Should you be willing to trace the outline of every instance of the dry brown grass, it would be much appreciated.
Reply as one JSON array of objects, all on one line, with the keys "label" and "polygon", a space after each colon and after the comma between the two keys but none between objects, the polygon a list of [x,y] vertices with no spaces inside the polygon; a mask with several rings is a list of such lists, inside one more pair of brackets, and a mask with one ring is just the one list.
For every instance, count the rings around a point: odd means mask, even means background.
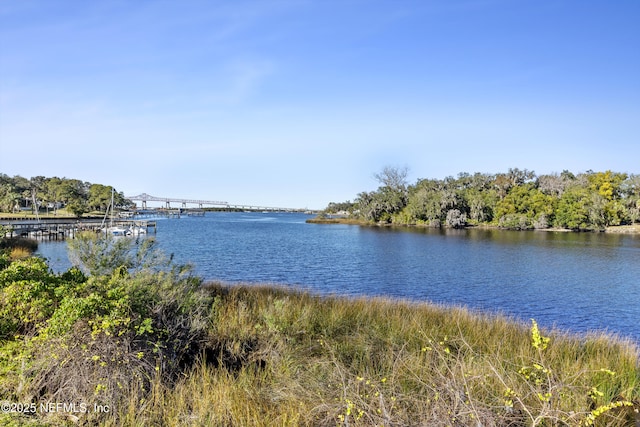
[{"label": "dry brown grass", "polygon": [[[211,312],[213,322],[210,333],[214,351],[173,388],[157,385],[150,400],[141,408],[121,408],[125,425],[219,425],[400,426],[410,425],[531,426],[587,425],[593,420],[596,425],[629,426],[639,408],[640,380],[637,348],[629,342],[604,335],[579,337],[553,332],[542,332],[551,339],[546,349],[533,346],[532,327],[506,318],[488,316],[462,309],[379,299],[326,298],[269,287],[212,287],[216,297]],[[616,402],[634,402],[635,406],[605,407]]]}]

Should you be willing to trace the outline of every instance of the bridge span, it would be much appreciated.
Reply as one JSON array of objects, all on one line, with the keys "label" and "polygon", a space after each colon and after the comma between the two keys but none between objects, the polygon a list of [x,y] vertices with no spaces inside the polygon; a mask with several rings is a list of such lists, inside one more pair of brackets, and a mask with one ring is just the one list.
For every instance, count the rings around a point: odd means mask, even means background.
[{"label": "bridge span", "polygon": [[272,211],[299,212],[307,211],[304,209],[260,206],[239,204],[234,204],[223,201],[218,201],[191,199],[187,199],[163,197],[158,197],[150,195],[146,193],[143,193],[138,195],[125,197],[132,201],[141,201],[141,209],[148,209],[147,202],[161,202],[166,209],[171,209],[171,203],[180,204],[182,208],[187,209],[191,205],[197,205],[197,207],[201,209],[207,206],[234,209]]}]

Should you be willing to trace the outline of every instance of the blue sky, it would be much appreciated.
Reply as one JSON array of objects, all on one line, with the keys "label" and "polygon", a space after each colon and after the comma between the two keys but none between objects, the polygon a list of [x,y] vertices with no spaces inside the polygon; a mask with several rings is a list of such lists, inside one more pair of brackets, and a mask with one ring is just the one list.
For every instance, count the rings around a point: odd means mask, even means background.
[{"label": "blue sky", "polygon": [[255,205],[322,208],[329,202],[352,199],[360,192],[377,188],[373,175],[387,165],[409,167],[411,183],[420,178],[442,178],[462,172],[502,172],[513,166],[542,173],[612,169],[619,172],[640,173],[640,1],[421,0],[263,0],[259,1],[141,0],[130,1],[0,0],[0,172],[12,176],[57,176],[113,185],[128,196],[144,192],[159,196],[216,200]]}]

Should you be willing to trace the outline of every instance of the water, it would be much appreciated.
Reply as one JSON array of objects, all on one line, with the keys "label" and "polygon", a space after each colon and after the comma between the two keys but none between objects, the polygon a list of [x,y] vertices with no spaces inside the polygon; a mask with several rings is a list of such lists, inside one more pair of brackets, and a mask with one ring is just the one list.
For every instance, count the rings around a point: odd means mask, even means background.
[{"label": "water", "polygon": [[[307,215],[268,213],[207,213],[206,217],[159,220],[156,237],[164,252],[173,253],[177,262],[194,264],[197,274],[206,279],[235,283],[272,283],[289,285],[325,294],[385,296],[458,305],[512,315],[525,320],[535,318],[540,324],[578,332],[608,330],[640,341],[640,236],[587,233],[526,232],[490,230],[439,230],[362,227],[346,225],[306,224]],[[53,269],[64,270],[69,266],[64,244],[42,242],[39,251],[51,261]]]}]

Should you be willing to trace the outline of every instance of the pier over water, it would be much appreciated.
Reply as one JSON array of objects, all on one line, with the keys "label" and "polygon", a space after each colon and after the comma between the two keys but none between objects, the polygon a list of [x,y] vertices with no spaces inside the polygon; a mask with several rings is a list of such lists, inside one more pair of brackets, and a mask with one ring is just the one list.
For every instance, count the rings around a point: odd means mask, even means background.
[{"label": "pier over water", "polygon": [[[104,219],[94,218],[24,218],[22,219],[0,219],[0,225],[8,227],[11,237],[15,236],[30,237],[38,239],[63,240],[66,238],[74,238],[76,233],[84,231],[100,232],[105,226]],[[156,230],[156,222],[148,220],[115,219],[108,224],[129,229],[132,227]]]}]

